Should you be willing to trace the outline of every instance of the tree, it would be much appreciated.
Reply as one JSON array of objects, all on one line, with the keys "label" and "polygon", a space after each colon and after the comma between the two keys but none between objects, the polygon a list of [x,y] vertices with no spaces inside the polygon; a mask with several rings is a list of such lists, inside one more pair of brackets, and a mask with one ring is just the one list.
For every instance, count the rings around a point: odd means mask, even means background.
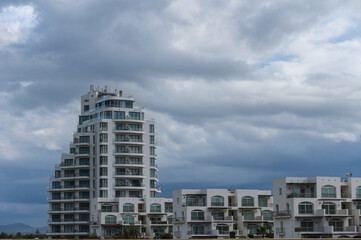
[{"label": "tree", "polygon": [[136,239],[140,237],[140,231],[139,227],[136,226],[132,223],[129,225],[122,226],[121,230],[120,231],[114,238],[132,239]]},{"label": "tree", "polygon": [[257,229],[257,235],[262,237],[262,239],[263,237],[264,239],[267,234],[267,227],[262,225]]}]

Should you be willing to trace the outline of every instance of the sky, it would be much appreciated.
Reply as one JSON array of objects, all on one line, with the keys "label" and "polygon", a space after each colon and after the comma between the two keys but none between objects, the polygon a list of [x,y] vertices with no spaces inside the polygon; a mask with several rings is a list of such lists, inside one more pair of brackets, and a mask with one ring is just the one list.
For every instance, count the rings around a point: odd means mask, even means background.
[{"label": "sky", "polygon": [[260,1],[216,0],[132,1],[66,0],[8,1],[0,1],[0,225],[21,222],[37,227],[47,225],[47,185],[62,152],[67,152],[80,110],[80,96],[88,92],[90,85],[122,90],[136,99],[137,105],[145,108],[146,117],[155,119],[158,149],[159,184],[165,196],[170,197],[173,189],[186,188],[227,188],[272,189],[272,178],[291,176],[344,176],[351,170],[354,176],[361,176],[360,160],[361,104],[361,3],[357,1]]}]

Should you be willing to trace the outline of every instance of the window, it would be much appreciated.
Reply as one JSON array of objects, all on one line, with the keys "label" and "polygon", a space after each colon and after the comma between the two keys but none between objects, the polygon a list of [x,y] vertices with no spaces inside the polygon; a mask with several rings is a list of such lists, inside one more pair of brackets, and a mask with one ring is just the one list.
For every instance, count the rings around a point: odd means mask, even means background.
[{"label": "window", "polygon": [[61,204],[59,203],[53,203],[52,206],[52,211],[60,211],[61,209]]},{"label": "window", "polygon": [[338,219],[334,219],[329,221],[329,226],[333,226],[333,231],[336,231],[341,232],[339,231],[344,231],[343,228],[343,221]]},{"label": "window", "polygon": [[100,170],[100,176],[107,176],[108,174],[107,170],[109,169],[106,167],[102,167],[98,169]]},{"label": "window", "polygon": [[123,205],[123,212],[134,212],[134,205],[135,204],[127,203]]},{"label": "window", "polygon": [[149,131],[150,133],[154,133],[154,125],[152,124],[150,125],[149,126]]},{"label": "window", "polygon": [[88,158],[80,158],[79,161],[79,165],[89,165],[90,163],[90,159]]},{"label": "window", "polygon": [[116,197],[119,197],[117,198],[122,197],[126,197],[126,192],[123,190],[119,190],[121,191],[116,191]]},{"label": "window", "polygon": [[206,205],[205,200],[205,198],[200,198],[192,196],[190,196],[186,198],[186,205],[189,206],[204,206]]},{"label": "window", "polygon": [[254,213],[253,211],[249,211],[245,210],[242,215],[243,215],[244,220],[254,220]]},{"label": "window", "polygon": [[79,139],[79,143],[90,143],[90,136],[80,136]]},{"label": "window", "polygon": [[211,199],[211,206],[224,206],[224,198],[221,196],[213,196]]},{"label": "window", "polygon": [[52,182],[52,188],[58,189],[61,188],[61,182]]},{"label": "window", "polygon": [[267,207],[268,205],[268,199],[265,197],[259,197],[258,199],[258,203],[259,207]]},{"label": "window", "polygon": [[75,210],[75,206],[74,203],[64,203],[64,210],[67,211],[71,211]]},{"label": "window", "polygon": [[191,213],[191,220],[204,220],[204,211],[200,210],[193,210]]},{"label": "window", "polygon": [[308,232],[313,232],[313,222],[310,220],[302,220],[300,224],[301,228],[301,231]]},{"label": "window", "polygon": [[125,112],[123,111],[114,111],[114,119],[125,119]]},{"label": "window", "polygon": [[131,101],[125,101],[125,108],[133,108],[133,102]]},{"label": "window", "polygon": [[172,213],[173,211],[173,207],[172,203],[165,203],[165,212]]},{"label": "window", "polygon": [[107,165],[108,164],[107,157],[108,156],[100,156],[100,165]]},{"label": "window", "polygon": [[204,225],[193,225],[192,229],[192,233],[197,235],[198,234],[204,234]]},{"label": "window", "polygon": [[116,216],[112,215],[109,215],[105,217],[105,223],[111,224],[115,224],[116,222]]},{"label": "window", "polygon": [[73,159],[64,159],[64,164],[62,165],[67,166],[73,166]]},{"label": "window", "polygon": [[129,115],[130,119],[139,120],[141,119],[140,116],[141,115],[140,112],[129,112]]},{"label": "window", "polygon": [[106,204],[105,204],[101,206],[101,211],[104,212],[112,212],[112,208],[113,210],[112,205]]},{"label": "window", "polygon": [[74,214],[64,214],[64,221],[66,222],[70,222],[74,221]]},{"label": "window", "polygon": [[211,214],[214,220],[224,220],[224,212],[222,211],[212,211]]},{"label": "window", "polygon": [[90,148],[88,147],[79,147],[79,154],[90,154]]},{"label": "window", "polygon": [[79,172],[79,176],[90,176],[90,172],[89,169],[80,169]]},{"label": "window", "polygon": [[152,135],[150,137],[150,144],[155,144],[155,137],[156,136]]},{"label": "window", "polygon": [[90,195],[88,191],[86,192],[79,192],[79,198],[82,199],[89,199]]},{"label": "window", "polygon": [[217,229],[219,234],[229,234],[229,226],[225,224],[219,224],[216,226],[216,230]]},{"label": "window", "polygon": [[155,147],[150,147],[150,155],[154,156],[155,154]]},{"label": "window", "polygon": [[74,231],[74,225],[64,225],[64,232],[69,233],[75,232]]},{"label": "window", "polygon": [[100,145],[100,154],[104,154],[108,153],[108,146],[106,145]]},{"label": "window", "polygon": [[104,114],[104,118],[107,119],[112,119],[112,111],[105,111]]},{"label": "window", "polygon": [[99,193],[99,197],[103,198],[107,198],[108,196],[108,191],[106,190],[100,190]]},{"label": "window", "polygon": [[89,203],[79,203],[79,210],[90,210]]},{"label": "window", "polygon": [[308,202],[301,202],[298,206],[299,215],[300,214],[313,214],[313,204]]},{"label": "window", "polygon": [[282,195],[282,188],[279,188],[279,195]]},{"label": "window", "polygon": [[99,136],[100,142],[108,142],[108,134],[104,133],[101,133]]},{"label": "window", "polygon": [[139,191],[129,191],[129,197],[138,198],[142,197],[141,196],[141,192]]},{"label": "window", "polygon": [[263,220],[272,220],[273,219],[272,212],[270,211],[262,211],[262,216]]},{"label": "window", "polygon": [[321,197],[331,197],[335,198],[336,196],[336,188],[334,186],[326,185],[328,186],[323,186],[321,189]]},{"label": "window", "polygon": [[161,212],[161,205],[159,204],[151,204],[150,207],[150,212]]},{"label": "window", "polygon": [[64,188],[75,188],[75,181],[64,181]]},{"label": "window", "polygon": [[150,166],[155,166],[156,165],[155,162],[155,158],[150,158]]},{"label": "window", "polygon": [[134,217],[130,216],[124,216],[123,219],[123,223],[126,224],[133,224],[134,222]]},{"label": "window", "polygon": [[80,180],[79,183],[79,187],[90,187],[90,181],[88,180]]},{"label": "window", "polygon": [[[74,192],[64,192],[64,199],[75,199],[75,197]],[[59,194],[60,196],[60,193]]]},{"label": "window", "polygon": [[90,219],[89,214],[79,214],[79,220],[82,221],[89,221]]},{"label": "window", "polygon": [[322,209],[325,209],[325,213],[328,214],[335,214],[336,212],[336,204],[328,202],[327,202],[322,205]]},{"label": "window", "polygon": [[106,179],[99,179],[100,185],[100,187],[108,187],[108,180]]},{"label": "window", "polygon": [[108,129],[108,123],[106,122],[100,122],[100,130],[103,131],[107,131]]},{"label": "window", "polygon": [[253,224],[249,224],[248,227],[249,233],[252,234],[257,234],[257,231],[259,227],[257,226],[259,225]]},{"label": "window", "polygon": [[361,198],[361,186],[360,186],[356,188],[356,198]]},{"label": "window", "polygon": [[254,198],[249,196],[245,196],[247,197],[243,197],[242,200],[242,206],[254,206]]}]

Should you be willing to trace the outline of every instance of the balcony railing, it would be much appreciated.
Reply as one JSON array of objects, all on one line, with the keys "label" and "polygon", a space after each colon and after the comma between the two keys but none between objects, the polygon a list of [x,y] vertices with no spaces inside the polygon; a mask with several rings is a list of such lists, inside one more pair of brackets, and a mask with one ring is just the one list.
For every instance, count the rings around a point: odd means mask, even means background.
[{"label": "balcony railing", "polygon": [[295,232],[324,232],[324,228],[322,227],[298,227],[299,228],[295,228]]},{"label": "balcony railing", "polygon": [[287,198],[316,198],[316,194],[314,193],[289,193],[291,194],[287,194]]},{"label": "balcony railing", "polygon": [[284,210],[282,211],[277,211],[273,212],[273,217],[276,218],[284,218],[291,217],[291,213],[290,210]]}]

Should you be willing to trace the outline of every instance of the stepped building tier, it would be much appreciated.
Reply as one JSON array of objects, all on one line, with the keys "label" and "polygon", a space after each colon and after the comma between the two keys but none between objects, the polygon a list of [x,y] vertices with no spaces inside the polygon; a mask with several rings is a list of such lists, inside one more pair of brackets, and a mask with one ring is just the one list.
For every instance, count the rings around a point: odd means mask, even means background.
[{"label": "stepped building tier", "polygon": [[55,166],[55,175],[50,177],[48,201],[49,205],[49,238],[85,238],[93,234],[102,237],[107,237],[119,234],[128,226],[137,226],[142,237],[153,237],[157,234],[172,232],[171,225],[172,199],[157,198],[157,194],[161,192],[157,185],[157,162],[154,121],[145,119],[145,114],[142,108],[135,107],[133,97],[123,96],[122,91],[108,92],[106,88],[102,90],[95,89],[92,85],[89,92],[81,97],[81,112],[76,131],[73,135],[73,140],[70,144],[69,153],[61,155],[61,163]]}]

